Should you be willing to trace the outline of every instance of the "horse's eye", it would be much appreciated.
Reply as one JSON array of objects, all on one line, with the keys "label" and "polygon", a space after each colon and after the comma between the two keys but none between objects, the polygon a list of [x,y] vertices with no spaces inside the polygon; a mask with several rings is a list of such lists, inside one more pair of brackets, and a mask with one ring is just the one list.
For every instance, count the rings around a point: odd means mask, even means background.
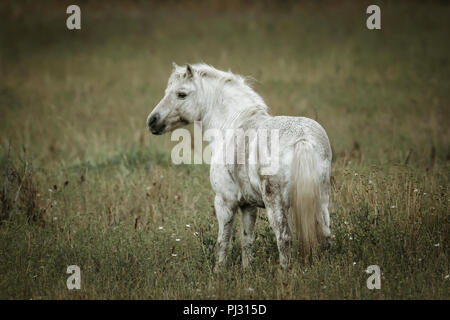
[{"label": "horse's eye", "polygon": [[177,96],[179,99],[183,99],[186,98],[187,94],[183,92],[179,92],[178,91]]}]

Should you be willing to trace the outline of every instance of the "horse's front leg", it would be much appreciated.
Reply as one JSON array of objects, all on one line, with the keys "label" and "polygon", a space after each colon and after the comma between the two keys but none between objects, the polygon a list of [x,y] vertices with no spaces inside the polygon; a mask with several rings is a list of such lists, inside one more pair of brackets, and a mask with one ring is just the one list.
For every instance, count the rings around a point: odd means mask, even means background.
[{"label": "horse's front leg", "polygon": [[242,257],[242,265],[244,269],[247,269],[251,263],[253,259],[253,250],[254,232],[254,228],[257,216],[257,208],[250,206],[241,207],[242,214],[241,229],[241,235]]},{"label": "horse's front leg", "polygon": [[230,242],[233,224],[234,217],[237,207],[237,203],[234,201],[225,200],[221,195],[216,195],[214,204],[219,227],[218,238],[218,258],[216,264],[215,271],[219,272],[224,263],[226,259],[226,253],[228,245]]}]

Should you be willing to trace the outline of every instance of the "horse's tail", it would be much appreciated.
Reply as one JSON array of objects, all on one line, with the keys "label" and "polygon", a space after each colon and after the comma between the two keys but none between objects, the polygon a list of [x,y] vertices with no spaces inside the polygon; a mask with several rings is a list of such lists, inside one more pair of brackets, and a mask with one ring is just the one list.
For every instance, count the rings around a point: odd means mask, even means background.
[{"label": "horse's tail", "polygon": [[292,220],[295,231],[299,252],[304,256],[308,255],[316,250],[322,242],[323,234],[321,228],[322,220],[320,208],[319,171],[319,158],[311,143],[305,140],[300,140],[295,146],[292,168],[291,192],[290,197]]}]

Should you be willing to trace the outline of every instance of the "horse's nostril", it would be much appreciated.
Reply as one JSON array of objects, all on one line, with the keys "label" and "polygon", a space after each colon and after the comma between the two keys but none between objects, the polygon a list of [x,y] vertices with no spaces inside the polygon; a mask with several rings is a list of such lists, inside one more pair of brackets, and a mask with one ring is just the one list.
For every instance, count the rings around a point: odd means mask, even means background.
[{"label": "horse's nostril", "polygon": [[157,123],[160,117],[159,114],[154,114],[156,115],[151,116],[149,120],[148,125],[150,127]]}]

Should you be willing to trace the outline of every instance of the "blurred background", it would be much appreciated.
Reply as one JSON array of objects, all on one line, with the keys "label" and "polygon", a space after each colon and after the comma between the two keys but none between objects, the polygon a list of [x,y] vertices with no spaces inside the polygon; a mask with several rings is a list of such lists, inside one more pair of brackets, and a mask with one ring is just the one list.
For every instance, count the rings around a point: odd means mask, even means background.
[{"label": "blurred background", "polygon": [[81,11],[81,30],[67,30],[66,25],[66,8],[72,1],[2,1],[0,7],[2,18],[0,29],[0,75],[1,145],[5,148],[10,140],[17,144],[25,144],[39,159],[72,161],[131,145],[168,143],[169,138],[158,139],[147,134],[145,127],[146,117],[162,96],[174,61],[179,64],[204,62],[219,68],[255,78],[253,86],[263,97],[274,115],[291,115],[312,117],[320,122],[328,132],[335,153],[344,155],[359,147],[363,157],[376,161],[404,161],[412,149],[411,161],[421,165],[428,165],[433,152],[433,161],[445,161],[450,155],[448,123],[450,101],[448,21],[449,6],[444,2],[380,1],[382,30],[366,29],[366,9],[371,1],[228,1],[95,1],[78,1]]}]

